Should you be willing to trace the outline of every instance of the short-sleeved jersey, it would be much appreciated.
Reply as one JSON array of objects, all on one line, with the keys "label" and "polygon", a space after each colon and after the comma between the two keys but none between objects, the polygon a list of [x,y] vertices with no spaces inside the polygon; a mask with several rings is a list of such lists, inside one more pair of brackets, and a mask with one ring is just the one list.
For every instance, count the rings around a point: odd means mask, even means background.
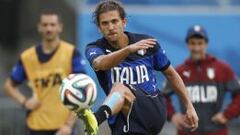
[{"label": "short-sleeved jersey", "polygon": [[[111,88],[114,83],[119,82],[123,84],[130,84],[136,87],[143,89],[146,93],[151,94],[155,93],[157,90],[156,81],[156,77],[153,70],[162,71],[168,68],[170,64],[170,62],[166,55],[165,51],[161,48],[159,44],[157,43],[154,48],[148,49],[144,55],[140,55],[137,53],[130,54],[128,57],[116,66],[108,70],[102,71],[95,71],[99,81],[106,94],[108,94]],[[93,42],[87,45],[85,52],[86,57],[92,66],[92,64],[94,59],[102,55],[106,55],[113,52],[118,50],[110,45],[105,38],[101,38],[95,42]],[[129,45],[137,42],[143,39],[153,38],[147,35],[125,32],[128,37],[129,41]]]},{"label": "short-sleeved jersey", "polygon": [[37,97],[41,104],[39,108],[30,112],[27,118],[27,123],[28,127],[34,130],[55,130],[60,128],[66,121],[69,115],[69,110],[64,107],[60,100],[59,93],[59,87],[63,78],[64,78],[73,71],[74,68],[71,66],[75,65],[81,69],[76,69],[76,71],[82,71],[84,65],[80,64],[81,63],[79,60],[78,64],[73,64],[74,46],[66,42],[62,41],[61,42],[57,49],[53,53],[48,56],[47,55],[43,56],[39,50],[39,46],[34,46],[26,50],[22,53],[20,58],[21,66],[18,66],[13,70],[11,79],[15,79],[13,81],[21,82],[25,79],[27,79],[31,88],[33,92],[33,95]]},{"label": "short-sleeved jersey", "polygon": [[[176,68],[177,71],[183,80],[185,84],[189,94],[191,100],[194,106],[199,117],[199,126],[198,131],[202,132],[215,131],[225,126],[213,123],[211,119],[213,115],[220,111],[222,107],[226,91],[236,92],[236,93],[240,90],[240,86],[236,77],[234,73],[230,67],[225,63],[219,60],[212,56],[207,55],[206,59],[197,62],[190,59],[187,60],[181,65]],[[184,107],[182,104],[182,109],[184,112]]]}]

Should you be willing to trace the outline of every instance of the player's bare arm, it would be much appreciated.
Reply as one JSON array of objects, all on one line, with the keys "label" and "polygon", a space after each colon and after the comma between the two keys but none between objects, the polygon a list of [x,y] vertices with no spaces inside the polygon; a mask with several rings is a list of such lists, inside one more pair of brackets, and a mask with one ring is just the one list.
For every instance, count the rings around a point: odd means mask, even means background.
[{"label": "player's bare arm", "polygon": [[4,86],[4,88],[5,92],[15,100],[22,105],[24,105],[27,99],[26,98],[23,94],[21,94],[19,90],[16,86],[9,77],[8,79],[6,79]]},{"label": "player's bare arm", "polygon": [[198,122],[199,120],[195,110],[189,98],[188,97],[187,91],[183,82],[181,78],[172,66],[168,66],[170,67],[164,71],[164,74],[172,86],[176,93],[180,96],[181,100],[184,105],[186,109],[185,119],[187,124],[191,127],[192,131],[196,130],[198,127]]},{"label": "player's bare arm", "polygon": [[109,54],[100,56],[96,58],[93,62],[93,65],[96,70],[106,70],[111,68],[115,66],[125,59],[130,53],[134,53],[138,51],[143,49],[145,50],[149,48],[153,48],[156,43],[156,39],[143,39],[145,40],[141,40],[131,45],[129,45],[119,50]]},{"label": "player's bare arm", "polygon": [[4,88],[5,92],[10,96],[16,101],[24,107],[29,110],[33,110],[39,107],[40,105],[40,103],[35,96],[33,96],[30,98],[29,99],[24,96],[19,90],[18,88],[13,82],[10,78],[8,78],[5,83]]},{"label": "player's bare arm", "polygon": [[[221,124],[225,125],[226,124],[234,118],[239,116],[240,114],[239,104],[240,102],[240,93],[234,93],[232,99],[232,101],[228,106],[223,112],[219,112],[217,113],[212,117],[212,121],[217,124]],[[230,112],[230,116],[229,114]]]}]

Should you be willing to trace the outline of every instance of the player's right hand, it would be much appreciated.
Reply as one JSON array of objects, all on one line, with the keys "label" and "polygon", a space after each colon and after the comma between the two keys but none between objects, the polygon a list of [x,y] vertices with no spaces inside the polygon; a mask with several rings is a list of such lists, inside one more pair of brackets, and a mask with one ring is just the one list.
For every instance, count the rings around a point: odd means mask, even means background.
[{"label": "player's right hand", "polygon": [[156,41],[158,40],[150,38],[148,39],[144,39],[137,42],[131,45],[127,46],[130,53],[134,53],[140,50],[147,50],[149,48],[153,48],[154,46],[155,44],[156,46]]},{"label": "player's right hand", "polygon": [[212,117],[212,121],[216,123],[217,124],[227,124],[228,120],[229,121],[224,115],[222,112],[219,112]]},{"label": "player's right hand", "polygon": [[32,96],[31,98],[27,99],[27,100],[24,105],[24,107],[28,110],[34,110],[38,108],[38,106],[39,108],[41,104],[40,101],[36,98],[38,97]]}]

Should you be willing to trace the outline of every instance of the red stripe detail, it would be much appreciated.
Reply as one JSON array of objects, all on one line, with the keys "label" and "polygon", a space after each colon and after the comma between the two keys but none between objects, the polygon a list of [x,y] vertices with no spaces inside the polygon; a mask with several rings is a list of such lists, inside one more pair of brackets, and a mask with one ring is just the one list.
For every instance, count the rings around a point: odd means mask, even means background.
[{"label": "red stripe detail", "polygon": [[70,78],[70,74],[67,78],[69,80],[71,80],[77,76],[77,74],[73,74],[73,76],[72,74]]},{"label": "red stripe detail", "polygon": [[91,95],[90,102],[88,104],[89,106],[93,104],[92,98],[93,100],[93,95],[95,94],[94,87],[90,85],[92,85],[93,84],[88,84],[86,92],[88,93],[89,89],[93,89],[91,90],[93,91]]},{"label": "red stripe detail", "polygon": [[64,94],[67,98],[69,94],[78,100],[81,101],[81,99],[76,96],[68,89],[66,89],[64,93]]}]

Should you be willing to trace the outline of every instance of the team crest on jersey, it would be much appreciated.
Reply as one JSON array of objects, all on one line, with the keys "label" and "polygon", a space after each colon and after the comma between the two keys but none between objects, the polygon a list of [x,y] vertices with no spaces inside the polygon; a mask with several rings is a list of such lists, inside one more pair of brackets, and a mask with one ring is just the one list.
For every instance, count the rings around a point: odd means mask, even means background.
[{"label": "team crest on jersey", "polygon": [[183,75],[188,78],[189,78],[191,74],[190,71],[183,71]]},{"label": "team crest on jersey", "polygon": [[214,79],[215,75],[215,72],[213,68],[208,68],[207,71],[207,75],[209,79]]}]

